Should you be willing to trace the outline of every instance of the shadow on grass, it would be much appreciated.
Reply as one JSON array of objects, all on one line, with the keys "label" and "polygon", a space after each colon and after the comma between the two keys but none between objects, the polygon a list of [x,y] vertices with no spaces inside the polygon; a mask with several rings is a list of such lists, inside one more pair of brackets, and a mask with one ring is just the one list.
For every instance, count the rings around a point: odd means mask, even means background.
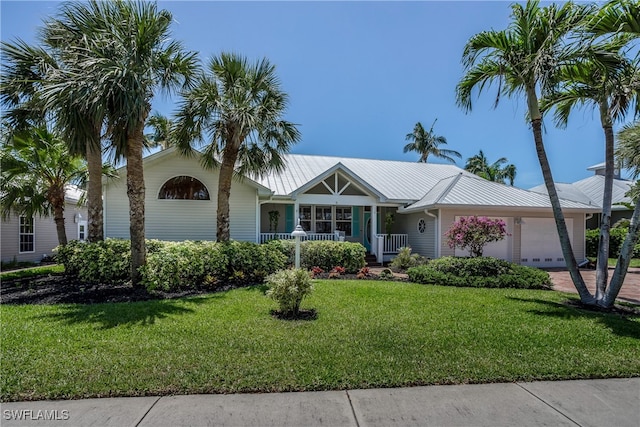
[{"label": "shadow on grass", "polygon": [[96,329],[109,329],[121,326],[131,326],[138,325],[147,326],[155,324],[157,320],[164,319],[170,316],[189,314],[196,311],[190,306],[203,304],[215,299],[224,298],[224,295],[210,295],[206,297],[196,297],[179,300],[156,300],[140,302],[122,303],[84,304],[65,305],[59,306],[56,312],[40,316],[38,317],[61,322],[67,325],[84,324],[90,324],[95,325]]},{"label": "shadow on grass", "polygon": [[632,319],[640,319],[640,315],[629,310],[629,313],[599,311],[590,309],[580,305],[579,300],[573,299],[569,299],[562,302],[557,302],[533,298],[528,298],[506,297],[510,300],[538,304],[545,307],[540,309],[527,310],[531,313],[542,316],[569,319],[583,318],[594,319],[599,323],[610,329],[612,333],[619,336],[640,339],[640,322],[631,320]]}]

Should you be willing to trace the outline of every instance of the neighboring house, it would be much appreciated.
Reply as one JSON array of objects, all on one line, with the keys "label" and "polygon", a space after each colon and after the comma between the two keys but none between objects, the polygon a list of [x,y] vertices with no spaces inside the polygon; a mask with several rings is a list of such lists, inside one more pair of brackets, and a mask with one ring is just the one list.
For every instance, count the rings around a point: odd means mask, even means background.
[{"label": "neighboring house", "polygon": [[[7,219],[1,221],[1,258],[2,262],[19,261],[39,262],[44,256],[52,256],[54,248],[58,246],[58,239],[56,227],[53,217],[28,217],[12,215]],[[87,210],[85,206],[79,206],[78,203],[83,191],[69,185],[66,189],[64,214],[66,232],[68,240],[85,240],[87,233]]]},{"label": "neighboring house", "polygon": [[[483,215],[505,219],[509,235],[504,241],[488,244],[484,253],[523,264],[544,267],[564,265],[548,196],[488,181],[451,165],[290,154],[286,156],[286,169],[281,173],[273,173],[261,179],[245,179],[233,182],[230,200],[230,233],[233,240],[263,242],[275,238],[289,238],[298,218],[311,240],[337,240],[341,235],[348,241],[361,243],[380,260],[388,260],[403,246],[411,246],[414,252],[430,258],[466,253],[449,248],[443,235],[458,216]],[[218,172],[203,170],[198,159],[181,157],[173,148],[148,156],[144,161],[146,194],[146,238],[172,240],[215,240]],[[107,237],[129,238],[129,213],[125,179],[104,181],[105,233]],[[585,257],[585,216],[598,210],[581,202],[562,200],[563,206],[576,257],[582,261]],[[269,211],[279,211],[279,219],[275,233],[270,232]],[[394,215],[389,235],[384,224],[388,214]],[[121,167],[118,172],[123,179],[127,171]]]},{"label": "neighboring house", "polygon": [[[555,184],[559,197],[587,204],[598,208],[598,213],[588,216],[586,225],[588,229],[595,229],[599,228],[601,217],[602,204],[604,191],[604,185],[605,163],[601,163],[587,168],[587,170],[595,172],[594,175],[573,183],[557,183]],[[632,204],[632,200],[625,195],[631,188],[634,182],[632,181],[621,179],[620,171],[617,168],[614,172],[614,177],[612,195],[612,214],[611,225],[624,218],[630,219],[633,211],[620,203]],[[530,189],[530,191],[538,192],[544,194],[548,194],[544,184]]]}]

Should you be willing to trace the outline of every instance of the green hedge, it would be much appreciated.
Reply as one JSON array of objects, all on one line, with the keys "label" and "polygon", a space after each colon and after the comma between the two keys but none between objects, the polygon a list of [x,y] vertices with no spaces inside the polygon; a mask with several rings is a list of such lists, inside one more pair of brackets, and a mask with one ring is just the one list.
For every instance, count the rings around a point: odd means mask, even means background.
[{"label": "green hedge", "polygon": [[[143,284],[150,290],[158,289],[168,291],[197,287],[215,288],[221,284],[243,285],[263,282],[266,276],[286,266],[286,257],[274,246],[243,242],[218,243],[214,242],[166,242],[154,240],[147,240],[147,263],[142,269]],[[118,239],[107,239],[103,242],[89,243],[73,241],[64,247],[57,248],[60,263],[65,265],[66,274],[74,276],[84,283],[95,284],[116,284],[128,281],[130,270],[130,244],[128,240]]]},{"label": "green hedge", "polygon": [[[610,237],[609,258],[618,258],[620,250],[628,233],[628,228],[624,228],[611,228],[610,233]],[[597,257],[599,238],[599,228],[594,230],[587,230],[586,235],[586,253],[587,257]],[[632,258],[640,258],[640,242],[635,245]]]},{"label": "green hedge", "polygon": [[425,284],[433,284],[450,286],[498,288],[511,288],[534,289],[546,288],[551,284],[550,277],[547,272],[535,268],[518,265],[491,257],[466,258],[452,257],[444,257],[434,260],[430,260],[427,264],[411,268],[407,271],[410,281]]},{"label": "green hedge", "polygon": [[[366,251],[365,247],[360,243],[328,241],[306,241],[301,243],[301,268],[310,269],[314,267],[319,267],[328,272],[336,266],[344,267],[347,273],[356,273],[366,265],[365,257]],[[266,244],[267,245],[277,249],[287,257],[289,266],[294,264],[295,250],[295,242],[291,240],[273,240]]]}]

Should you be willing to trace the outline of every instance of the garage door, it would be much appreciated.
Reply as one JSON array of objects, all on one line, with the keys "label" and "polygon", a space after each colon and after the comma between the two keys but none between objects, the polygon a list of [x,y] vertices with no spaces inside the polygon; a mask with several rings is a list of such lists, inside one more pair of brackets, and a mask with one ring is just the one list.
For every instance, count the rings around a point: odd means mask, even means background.
[{"label": "garage door", "polygon": [[[488,217],[491,219],[502,219],[506,224],[506,230],[508,235],[501,241],[488,243],[483,249],[483,256],[492,257],[512,261],[512,251],[513,218],[501,217]],[[455,256],[460,256],[464,257],[469,256],[469,251],[458,248],[455,248]],[[461,217],[456,215],[455,219],[456,221]]]},{"label": "garage door", "polygon": [[[521,229],[521,264],[538,267],[561,267],[565,266],[565,261],[562,252],[556,227],[554,218],[522,218]],[[573,219],[569,218],[565,219],[570,238],[573,244]]]}]

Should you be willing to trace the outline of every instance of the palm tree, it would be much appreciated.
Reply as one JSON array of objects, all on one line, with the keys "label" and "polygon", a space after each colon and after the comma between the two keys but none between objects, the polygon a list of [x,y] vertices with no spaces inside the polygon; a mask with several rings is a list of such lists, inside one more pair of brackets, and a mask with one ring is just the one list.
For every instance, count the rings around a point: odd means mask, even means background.
[{"label": "palm tree", "polygon": [[566,49],[564,39],[582,21],[588,12],[588,8],[577,6],[569,2],[561,6],[554,4],[541,8],[538,1],[529,1],[524,5],[512,4],[512,21],[507,29],[502,31],[485,31],[475,35],[467,42],[462,56],[466,72],[456,89],[458,105],[468,111],[472,108],[472,92],[476,87],[481,91],[493,82],[499,83],[496,105],[502,95],[511,96],[523,93],[527,104],[527,116],[531,124],[537,154],[544,180],[550,199],[564,257],[573,282],[583,303],[594,304],[595,300],[587,288],[579,270],[571,245],[564,217],[547,157],[542,134],[542,115],[539,104],[538,90],[548,91],[555,81],[554,77],[559,65],[570,58],[571,52]]},{"label": "palm tree", "polygon": [[559,86],[546,96],[542,104],[544,110],[555,107],[555,122],[562,127],[566,127],[570,113],[575,107],[588,106],[598,109],[605,138],[605,177],[597,263],[596,292],[595,298],[599,301],[604,297],[608,279],[608,262],[612,197],[614,173],[614,141],[613,122],[621,120],[634,103],[638,105],[640,89],[640,68],[621,54],[620,50],[625,43],[619,37],[604,44],[592,44],[583,49],[584,58],[560,68],[559,76],[560,80]]},{"label": "palm tree", "polygon": [[295,125],[281,118],[286,109],[289,97],[282,91],[273,66],[266,58],[249,65],[247,59],[235,54],[223,53],[211,59],[205,72],[194,87],[185,93],[176,117],[174,139],[181,152],[187,155],[192,153],[191,142],[196,141],[206,144],[201,159],[203,166],[209,169],[219,168],[219,180],[217,206],[217,240],[223,242],[230,240],[229,199],[233,176],[262,176],[270,171],[281,171],[284,166],[283,154],[289,151],[291,146],[299,140],[300,135]]},{"label": "palm tree", "polygon": [[630,169],[633,177],[636,181],[630,192],[635,204],[630,223],[629,230],[621,247],[612,279],[607,293],[604,298],[604,303],[608,305],[613,304],[616,297],[623,283],[627,272],[634,248],[640,236],[640,201],[637,196],[640,191],[640,180],[637,180],[640,176],[640,120],[634,123],[626,126],[618,133],[618,145],[615,153],[617,159],[622,167]]},{"label": "palm tree", "polygon": [[59,245],[67,245],[67,238],[64,223],[65,187],[70,184],[79,184],[87,172],[85,163],[81,157],[73,155],[69,152],[67,145],[60,137],[42,128],[34,128],[16,133],[9,140],[5,140],[0,151],[0,164],[2,171],[0,178],[0,208],[3,218],[7,218],[11,213],[31,217],[37,214],[44,216],[53,215],[56,226]]},{"label": "palm tree", "polygon": [[147,119],[147,126],[153,128],[153,133],[145,135],[147,143],[150,148],[160,147],[161,150],[165,150],[171,146],[172,146],[171,136],[170,136],[173,125],[173,121],[157,112]]},{"label": "palm tree", "polygon": [[637,37],[640,35],[640,4],[635,0],[613,0],[604,5],[587,23],[586,28],[587,30],[597,36],[608,35],[623,33]]},{"label": "palm tree", "polygon": [[464,169],[481,177],[490,181],[496,182],[504,184],[507,179],[510,181],[510,185],[513,186],[516,174],[516,167],[512,164],[501,166],[509,161],[503,156],[491,164],[489,164],[487,159],[482,150],[480,150],[478,154],[468,158]]},{"label": "palm tree", "polygon": [[405,145],[403,152],[406,153],[411,151],[416,152],[420,155],[418,162],[426,163],[428,159],[429,155],[447,160],[452,163],[456,163],[454,157],[461,158],[461,154],[453,150],[439,148],[439,145],[447,144],[446,138],[435,134],[433,129],[437,119],[435,119],[428,133],[420,122],[417,122],[412,132],[406,135],[406,140],[411,142]]},{"label": "palm tree", "polygon": [[[54,97],[44,98],[42,89],[47,85],[56,84],[60,86],[74,82],[63,79],[56,82],[60,68],[70,68],[76,59],[73,55],[65,55],[65,49],[69,46],[83,43],[84,39],[61,28],[56,29],[52,21],[40,34],[41,47],[34,47],[20,40],[10,43],[2,43],[3,65],[1,97],[2,103],[7,109],[9,126],[16,131],[27,129],[35,125],[43,125],[47,120],[55,122],[55,126],[69,145],[69,152],[82,155],[87,160],[88,176],[87,202],[88,216],[88,240],[92,242],[103,240],[103,211],[101,173],[102,169],[101,130],[105,115],[98,111],[82,111],[58,93]],[[74,97],[81,97],[86,95],[80,90],[75,90]],[[79,88],[66,87],[67,93]]]},{"label": "palm tree", "polygon": [[[151,107],[150,102],[157,90],[169,92],[180,87],[187,87],[196,68],[196,58],[194,53],[186,52],[180,43],[169,38],[172,15],[166,10],[159,11],[155,3],[122,1],[103,2],[96,0],[63,4],[60,14],[55,18],[56,25],[76,34],[81,34],[85,42],[78,46],[70,45],[68,54],[76,58],[73,69],[60,69],[58,83],[45,87],[45,96],[49,99],[58,96],[83,111],[101,111],[105,114],[107,125],[106,135],[114,149],[117,158],[127,158],[127,193],[129,198],[131,249],[132,262],[131,277],[133,283],[138,284],[140,280],[139,268],[146,263],[145,230],[144,224],[145,212],[144,206],[145,190],[142,157],[145,142],[144,129]],[[87,88],[87,93],[82,97],[75,97],[77,90],[67,88]]]}]

